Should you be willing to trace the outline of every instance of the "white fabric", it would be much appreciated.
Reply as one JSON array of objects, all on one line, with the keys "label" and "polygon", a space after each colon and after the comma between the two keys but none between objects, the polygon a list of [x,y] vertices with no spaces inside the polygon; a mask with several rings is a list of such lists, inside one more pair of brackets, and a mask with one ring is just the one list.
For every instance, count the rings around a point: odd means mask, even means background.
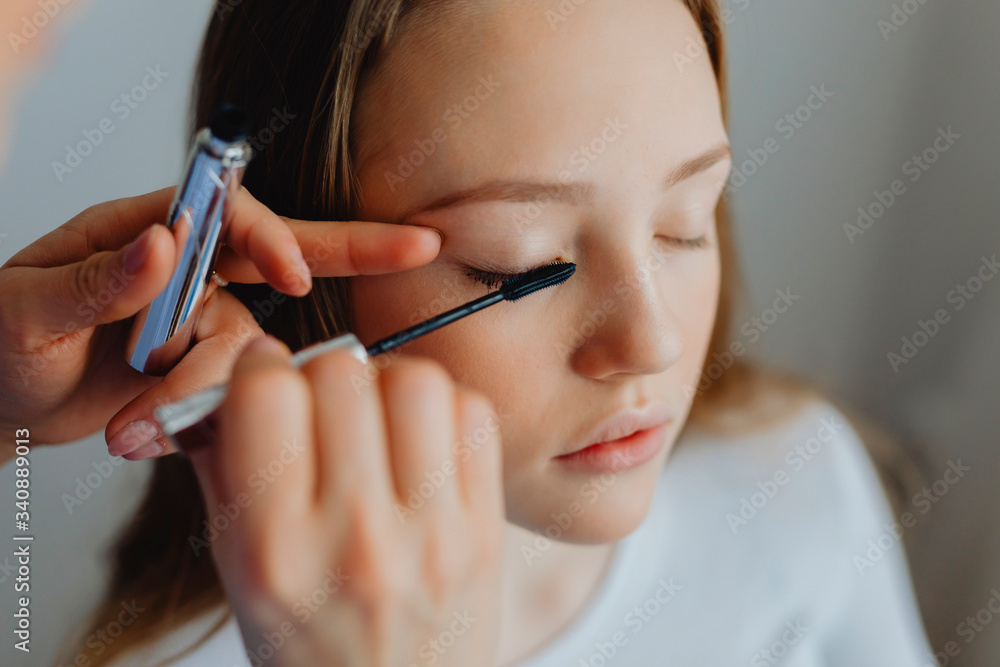
[{"label": "white fabric", "polygon": [[[902,543],[892,536],[893,517],[867,453],[841,414],[828,403],[818,402],[777,427],[746,436],[723,439],[692,430],[686,435],[664,468],[650,512],[638,529],[619,542],[603,583],[573,623],[540,651],[518,663],[516,667],[719,666],[737,665],[799,667],[921,667],[933,665],[911,584]],[[232,621],[191,655],[176,663],[179,667],[249,665],[236,623]],[[181,650],[195,631],[207,628],[217,615],[188,625],[145,652],[115,665],[143,665]]]}]

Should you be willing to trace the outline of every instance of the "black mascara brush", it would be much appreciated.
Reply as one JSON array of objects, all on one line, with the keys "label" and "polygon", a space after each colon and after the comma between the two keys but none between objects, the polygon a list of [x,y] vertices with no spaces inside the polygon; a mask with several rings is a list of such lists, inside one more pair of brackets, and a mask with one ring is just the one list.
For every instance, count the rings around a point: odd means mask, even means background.
[{"label": "black mascara brush", "polygon": [[564,283],[575,271],[576,265],[572,263],[554,262],[505,281],[498,290],[441,314],[435,316],[390,336],[381,339],[366,348],[367,355],[373,356],[384,353],[448,324],[502,301],[514,301],[547,287]]},{"label": "black mascara brush", "polygon": [[[505,281],[498,290],[380,340],[367,347],[363,346],[354,334],[350,333],[303,348],[291,356],[291,364],[297,368],[313,358],[335,349],[346,349],[361,362],[368,363],[368,357],[384,353],[430,332],[501,301],[515,301],[542,289],[563,283],[575,272],[576,265],[572,263],[554,262]],[[155,408],[154,414],[163,434],[174,439],[182,448],[194,448],[214,439],[214,425],[213,412],[222,402],[228,390],[228,385],[218,385],[176,402]]]}]

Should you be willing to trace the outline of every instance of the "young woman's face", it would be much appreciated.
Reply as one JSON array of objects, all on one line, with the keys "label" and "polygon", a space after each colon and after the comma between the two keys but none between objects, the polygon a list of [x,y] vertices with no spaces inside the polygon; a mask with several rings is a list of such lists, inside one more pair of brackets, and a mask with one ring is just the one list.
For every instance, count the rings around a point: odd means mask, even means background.
[{"label": "young woman's face", "polygon": [[[576,263],[576,272],[567,282],[512,303],[503,302],[412,342],[402,352],[435,358],[460,382],[489,396],[499,414],[508,520],[530,529],[555,531],[567,542],[606,542],[628,534],[645,518],[661,467],[686,418],[711,333],[719,289],[720,266],[714,213],[730,163],[716,82],[698,25],[679,0],[592,0],[582,3],[552,2],[475,2],[436,17],[419,17],[400,34],[373,78],[363,84],[353,113],[352,142],[363,200],[356,210],[357,219],[420,224],[439,229],[445,237],[440,254],[430,265],[403,273],[352,278],[356,333],[365,344],[492,291],[466,275],[471,269],[513,274],[557,260]],[[602,421],[620,411],[656,404],[671,418],[657,439],[663,443],[654,457],[639,465],[624,456],[608,475],[557,457],[573,449]]]}]

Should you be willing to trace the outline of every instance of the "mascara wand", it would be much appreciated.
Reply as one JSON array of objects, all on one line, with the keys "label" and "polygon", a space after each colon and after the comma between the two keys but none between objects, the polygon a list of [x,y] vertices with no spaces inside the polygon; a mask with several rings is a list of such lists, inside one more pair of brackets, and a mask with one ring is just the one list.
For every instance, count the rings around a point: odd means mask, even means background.
[{"label": "mascara wand", "polygon": [[554,262],[505,281],[498,290],[465,304],[440,314],[394,334],[379,340],[366,348],[368,355],[373,356],[384,353],[459,319],[502,301],[514,301],[545,288],[563,283],[575,272],[576,265],[572,263]]},{"label": "mascara wand", "polygon": [[[505,281],[498,290],[380,340],[365,348],[351,332],[307,347],[296,352],[290,359],[292,367],[299,368],[313,358],[336,349],[346,349],[363,363],[367,363],[367,357],[383,353],[448,324],[501,301],[515,301],[542,289],[565,282],[575,271],[576,265],[572,263],[554,262]],[[178,401],[157,407],[153,413],[163,435],[171,437],[182,449],[195,449],[215,439],[215,426],[213,413],[223,401],[228,391],[228,384],[208,388]]]}]

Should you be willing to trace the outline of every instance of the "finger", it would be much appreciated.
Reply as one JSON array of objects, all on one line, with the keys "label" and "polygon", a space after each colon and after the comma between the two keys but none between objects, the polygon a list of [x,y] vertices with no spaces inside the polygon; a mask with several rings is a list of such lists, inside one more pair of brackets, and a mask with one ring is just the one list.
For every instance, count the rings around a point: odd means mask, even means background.
[{"label": "finger", "polygon": [[341,350],[321,355],[303,365],[301,369],[309,381],[316,398],[315,436],[318,442],[317,486],[320,503],[328,507],[342,507],[350,499],[363,499],[377,515],[389,512],[394,497],[390,477],[383,412],[377,386],[365,373],[370,367],[360,362],[348,352]]},{"label": "finger", "polygon": [[430,263],[440,251],[442,236],[432,228],[408,225],[362,221],[348,221],[328,222],[287,220],[287,224],[298,240],[312,275],[325,277],[384,274],[412,269]]},{"label": "finger", "polygon": [[455,504],[459,500],[455,477],[457,471],[453,453],[455,437],[455,389],[450,377],[440,365],[428,359],[401,357],[381,373],[379,378],[384,402],[392,465],[398,499],[403,506],[414,512],[425,505]]},{"label": "finger", "polygon": [[176,257],[173,237],[165,226],[157,224],[149,227],[129,245],[116,251],[104,251],[91,255],[82,261],[50,268],[20,267],[7,271],[9,283],[5,287],[12,297],[11,316],[23,325],[35,343],[43,343],[71,332],[128,318],[153,301],[169,281]]},{"label": "finger", "polygon": [[81,261],[98,252],[118,250],[136,238],[149,226],[166,221],[169,208],[176,188],[172,186],[143,195],[105,202],[91,207],[21,251],[10,259],[6,266],[56,267]]},{"label": "finger", "polygon": [[[408,225],[355,221],[333,222],[303,221],[280,218],[258,203],[257,215],[279,220],[297,241],[305,258],[306,270],[310,276],[334,276],[373,275],[407,270],[427,264],[435,258],[440,250],[441,236],[433,229]],[[274,254],[276,247],[264,242],[258,244],[260,254],[252,258],[250,246],[232,245],[246,240],[231,235],[230,245],[221,249],[216,262],[217,271],[231,281],[243,283],[268,282],[278,289],[288,291],[298,285],[297,273],[289,273],[292,269],[285,260],[288,250],[278,250],[278,257],[263,255]],[[266,261],[273,265],[269,274],[261,268]],[[243,203],[244,215],[250,206]],[[302,290],[288,293],[300,294]]]},{"label": "finger", "polygon": [[[241,187],[232,199],[230,223],[224,240],[228,247],[249,262],[262,279],[281,291],[298,296],[306,295],[311,287],[311,276],[296,238],[283,219],[253,197],[245,187]],[[230,266],[222,273],[229,280],[236,280],[237,267]]]},{"label": "finger", "polygon": [[237,359],[250,340],[265,335],[254,318],[236,298],[224,289],[215,289],[206,299],[195,333],[195,344],[159,383],[149,388],[126,405],[109,422],[105,430],[110,455],[136,460],[173,453],[177,450],[159,430],[153,417],[155,408],[192,395],[202,390],[228,381]]},{"label": "finger", "polygon": [[252,534],[255,528],[274,519],[283,520],[302,515],[312,507],[315,493],[315,445],[312,430],[314,412],[312,394],[305,378],[290,365],[290,350],[272,336],[254,338],[237,360],[228,393],[217,414],[219,440],[208,450],[217,457],[214,464],[222,478],[217,484],[223,488],[217,495],[224,502],[233,502],[242,493],[254,500],[240,520],[248,522],[247,530]]},{"label": "finger", "polygon": [[502,452],[499,420],[489,401],[480,393],[458,386],[456,393],[456,407],[458,435],[455,454],[458,467],[458,485],[466,505],[475,511],[481,511],[488,515],[504,515],[504,499],[502,479]]}]

